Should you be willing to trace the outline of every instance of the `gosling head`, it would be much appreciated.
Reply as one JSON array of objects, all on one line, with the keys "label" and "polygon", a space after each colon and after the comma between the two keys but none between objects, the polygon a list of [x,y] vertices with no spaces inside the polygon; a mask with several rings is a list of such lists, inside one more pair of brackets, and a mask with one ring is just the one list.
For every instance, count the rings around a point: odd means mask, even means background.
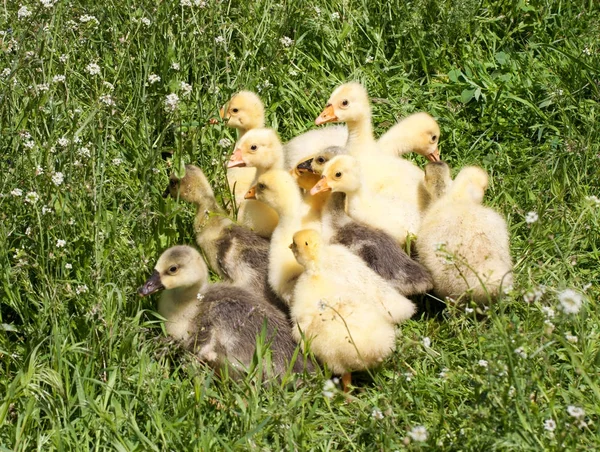
[{"label": "gosling head", "polygon": [[426,112],[421,112],[408,116],[397,125],[403,129],[403,136],[404,146],[421,155],[422,155],[430,161],[435,162],[440,160],[438,144],[440,133],[440,129],[436,120]]},{"label": "gosling head", "polygon": [[282,165],[283,159],[283,146],[277,134],[273,129],[267,128],[259,128],[248,131],[238,142],[228,164],[228,168],[246,166],[251,167],[255,167],[266,171],[273,168],[278,168]]},{"label": "gosling head", "polygon": [[311,190],[311,194],[314,194],[330,190],[334,192],[351,193],[359,190],[361,183],[360,169],[355,158],[345,155],[341,155],[335,157],[326,164],[323,170],[322,176],[318,183]]},{"label": "gosling head", "polygon": [[176,246],[168,249],[161,255],[154,269],[153,273],[143,286],[138,289],[138,294],[143,297],[164,289],[168,290],[189,288],[203,285],[208,279],[208,270],[199,252],[195,249],[189,246]]},{"label": "gosling head", "polygon": [[450,167],[443,161],[428,163],[424,169],[425,174],[424,179],[425,186],[428,192],[434,200],[438,199],[444,195],[452,185],[452,180],[450,174]]},{"label": "gosling head", "polygon": [[291,171],[291,173],[299,187],[309,192],[319,180],[321,176],[309,171],[299,169],[298,166]]},{"label": "gosling head", "polygon": [[240,91],[232,96],[228,103],[220,110],[220,116],[226,122],[227,126],[245,131],[255,128],[259,128],[264,127],[264,119],[265,113],[263,104],[259,97],[254,93],[249,91]]},{"label": "gosling head", "polygon": [[315,124],[318,125],[330,122],[355,122],[370,117],[370,106],[368,94],[365,88],[359,82],[352,82],[341,85],[334,90],[329,99],[324,110],[315,120]]},{"label": "gosling head", "polygon": [[324,167],[327,162],[337,155],[341,155],[346,153],[346,149],[342,147],[338,146],[331,146],[323,150],[318,153],[311,158],[299,163],[296,167],[299,172],[305,171],[312,172],[316,174],[321,175]]},{"label": "gosling head", "polygon": [[266,204],[280,214],[288,209],[297,209],[297,203],[301,202],[299,187],[295,181],[293,176],[284,170],[271,170],[261,175],[258,179],[256,185],[249,190],[245,196],[245,199],[255,199]]},{"label": "gosling head", "polygon": [[168,185],[163,194],[165,198],[169,196],[176,199],[178,198],[187,202],[198,202],[198,196],[202,196],[210,198],[214,198],[214,193],[209,183],[201,169],[193,165],[185,165],[185,174],[181,179],[174,174],[171,174]]},{"label": "gosling head", "polygon": [[315,229],[305,229],[299,231],[294,234],[292,243],[290,248],[299,264],[305,267],[309,267],[313,264],[318,262],[323,244],[321,235]]},{"label": "gosling head", "polygon": [[488,188],[489,178],[485,170],[479,167],[471,166],[467,167],[464,167],[456,177],[451,190],[454,197],[477,203],[482,203],[486,189]]}]

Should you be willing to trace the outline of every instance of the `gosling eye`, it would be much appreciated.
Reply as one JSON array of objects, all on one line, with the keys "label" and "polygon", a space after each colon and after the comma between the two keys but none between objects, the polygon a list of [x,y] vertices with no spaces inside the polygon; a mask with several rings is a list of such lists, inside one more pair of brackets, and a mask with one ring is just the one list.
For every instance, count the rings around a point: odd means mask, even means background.
[{"label": "gosling eye", "polygon": [[346,107],[347,106],[349,105],[349,101],[346,99],[342,101],[342,106]]},{"label": "gosling eye", "polygon": [[264,191],[266,189],[266,185],[262,183],[259,183],[257,186],[257,187],[260,191]]},{"label": "gosling eye", "polygon": [[170,274],[173,274],[177,272],[179,268],[178,266],[174,265],[170,267],[168,271],[169,271]]},{"label": "gosling eye", "polygon": [[305,240],[305,245],[308,246],[308,242],[306,241]]},{"label": "gosling eye", "polygon": [[317,160],[317,162],[321,164],[325,163],[325,159],[322,157],[318,157]]},{"label": "gosling eye", "polygon": [[238,113],[239,111],[239,109],[237,108],[233,108],[232,111],[234,113]]},{"label": "gosling eye", "polygon": [[342,172],[336,172],[335,175],[336,178],[340,178],[342,176]]},{"label": "gosling eye", "polygon": [[256,151],[257,149],[257,145],[253,145],[249,148],[253,151]]},{"label": "gosling eye", "polygon": [[436,136],[438,135],[432,135],[432,141],[436,141],[438,137]]},{"label": "gosling eye", "polygon": [[175,187],[177,185],[177,181],[174,179],[170,179],[169,184],[171,187]]}]

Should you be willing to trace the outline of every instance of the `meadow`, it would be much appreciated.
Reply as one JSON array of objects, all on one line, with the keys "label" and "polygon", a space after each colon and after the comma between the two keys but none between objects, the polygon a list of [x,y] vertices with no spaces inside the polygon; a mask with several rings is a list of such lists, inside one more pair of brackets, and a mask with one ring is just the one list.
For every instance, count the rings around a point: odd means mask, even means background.
[{"label": "meadow", "polygon": [[[600,6],[596,0],[452,0],[295,2],[214,0],[149,1],[27,0],[0,4],[0,420],[0,450],[600,450],[600,314],[596,312],[600,291],[600,131]],[[153,297],[141,299],[135,294],[165,247],[194,242],[191,206],[161,197],[171,168],[183,162],[197,164],[207,173],[223,203],[228,203],[224,167],[236,135],[217,120],[219,108],[240,88],[257,91],[267,106],[268,123],[286,140],[312,127],[333,88],[349,79],[363,82],[372,97],[376,136],[410,113],[428,110],[441,124],[440,155],[456,172],[465,165],[481,165],[492,181],[484,202],[504,215],[509,225],[516,285],[482,316],[439,308],[439,301],[424,296],[420,314],[403,325],[395,353],[383,366],[363,376],[349,397],[342,393],[326,372],[303,376],[302,384],[263,382],[256,371],[243,381],[219,380],[206,367],[166,343]]]}]

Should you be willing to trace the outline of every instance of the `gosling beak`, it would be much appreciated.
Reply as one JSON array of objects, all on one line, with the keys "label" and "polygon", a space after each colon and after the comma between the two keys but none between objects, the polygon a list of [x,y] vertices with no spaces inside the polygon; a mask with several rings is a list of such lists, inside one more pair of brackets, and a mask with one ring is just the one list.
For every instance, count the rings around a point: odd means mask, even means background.
[{"label": "gosling beak", "polygon": [[438,146],[437,145],[433,152],[427,155],[426,158],[431,162],[437,162],[441,160]]},{"label": "gosling beak", "polygon": [[332,104],[329,104],[316,119],[315,122],[316,125],[320,125],[325,123],[337,121],[338,119],[336,115],[335,114],[334,108]]},{"label": "gosling beak", "polygon": [[240,148],[236,148],[229,161],[227,167],[230,168],[241,167],[245,167],[246,165],[242,158],[242,152]]},{"label": "gosling beak", "polygon": [[224,107],[221,107],[219,111],[219,115],[222,121],[223,120],[225,119],[225,112]]},{"label": "gosling beak", "polygon": [[315,186],[310,190],[310,195],[314,195],[318,193],[327,191],[331,190],[331,188],[327,183],[327,179],[324,175]]},{"label": "gosling beak", "polygon": [[304,161],[300,163],[296,166],[297,171],[300,173],[308,172],[315,173],[312,169],[312,163],[314,159],[310,157],[310,159]]},{"label": "gosling beak", "polygon": [[161,281],[160,274],[157,270],[155,270],[150,277],[145,283],[145,284],[138,289],[138,295],[142,297],[147,296],[156,292],[160,290],[165,289]]},{"label": "gosling beak", "polygon": [[252,186],[244,196],[244,199],[256,199],[256,186]]}]

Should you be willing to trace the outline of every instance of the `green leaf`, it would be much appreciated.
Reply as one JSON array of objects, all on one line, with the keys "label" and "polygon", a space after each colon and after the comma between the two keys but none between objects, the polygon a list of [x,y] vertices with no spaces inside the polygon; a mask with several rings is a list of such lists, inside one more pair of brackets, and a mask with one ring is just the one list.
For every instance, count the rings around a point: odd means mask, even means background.
[{"label": "green leaf", "polygon": [[471,101],[474,96],[476,89],[472,88],[474,89],[467,88],[462,91],[461,96],[461,101],[465,104],[466,104]]}]

